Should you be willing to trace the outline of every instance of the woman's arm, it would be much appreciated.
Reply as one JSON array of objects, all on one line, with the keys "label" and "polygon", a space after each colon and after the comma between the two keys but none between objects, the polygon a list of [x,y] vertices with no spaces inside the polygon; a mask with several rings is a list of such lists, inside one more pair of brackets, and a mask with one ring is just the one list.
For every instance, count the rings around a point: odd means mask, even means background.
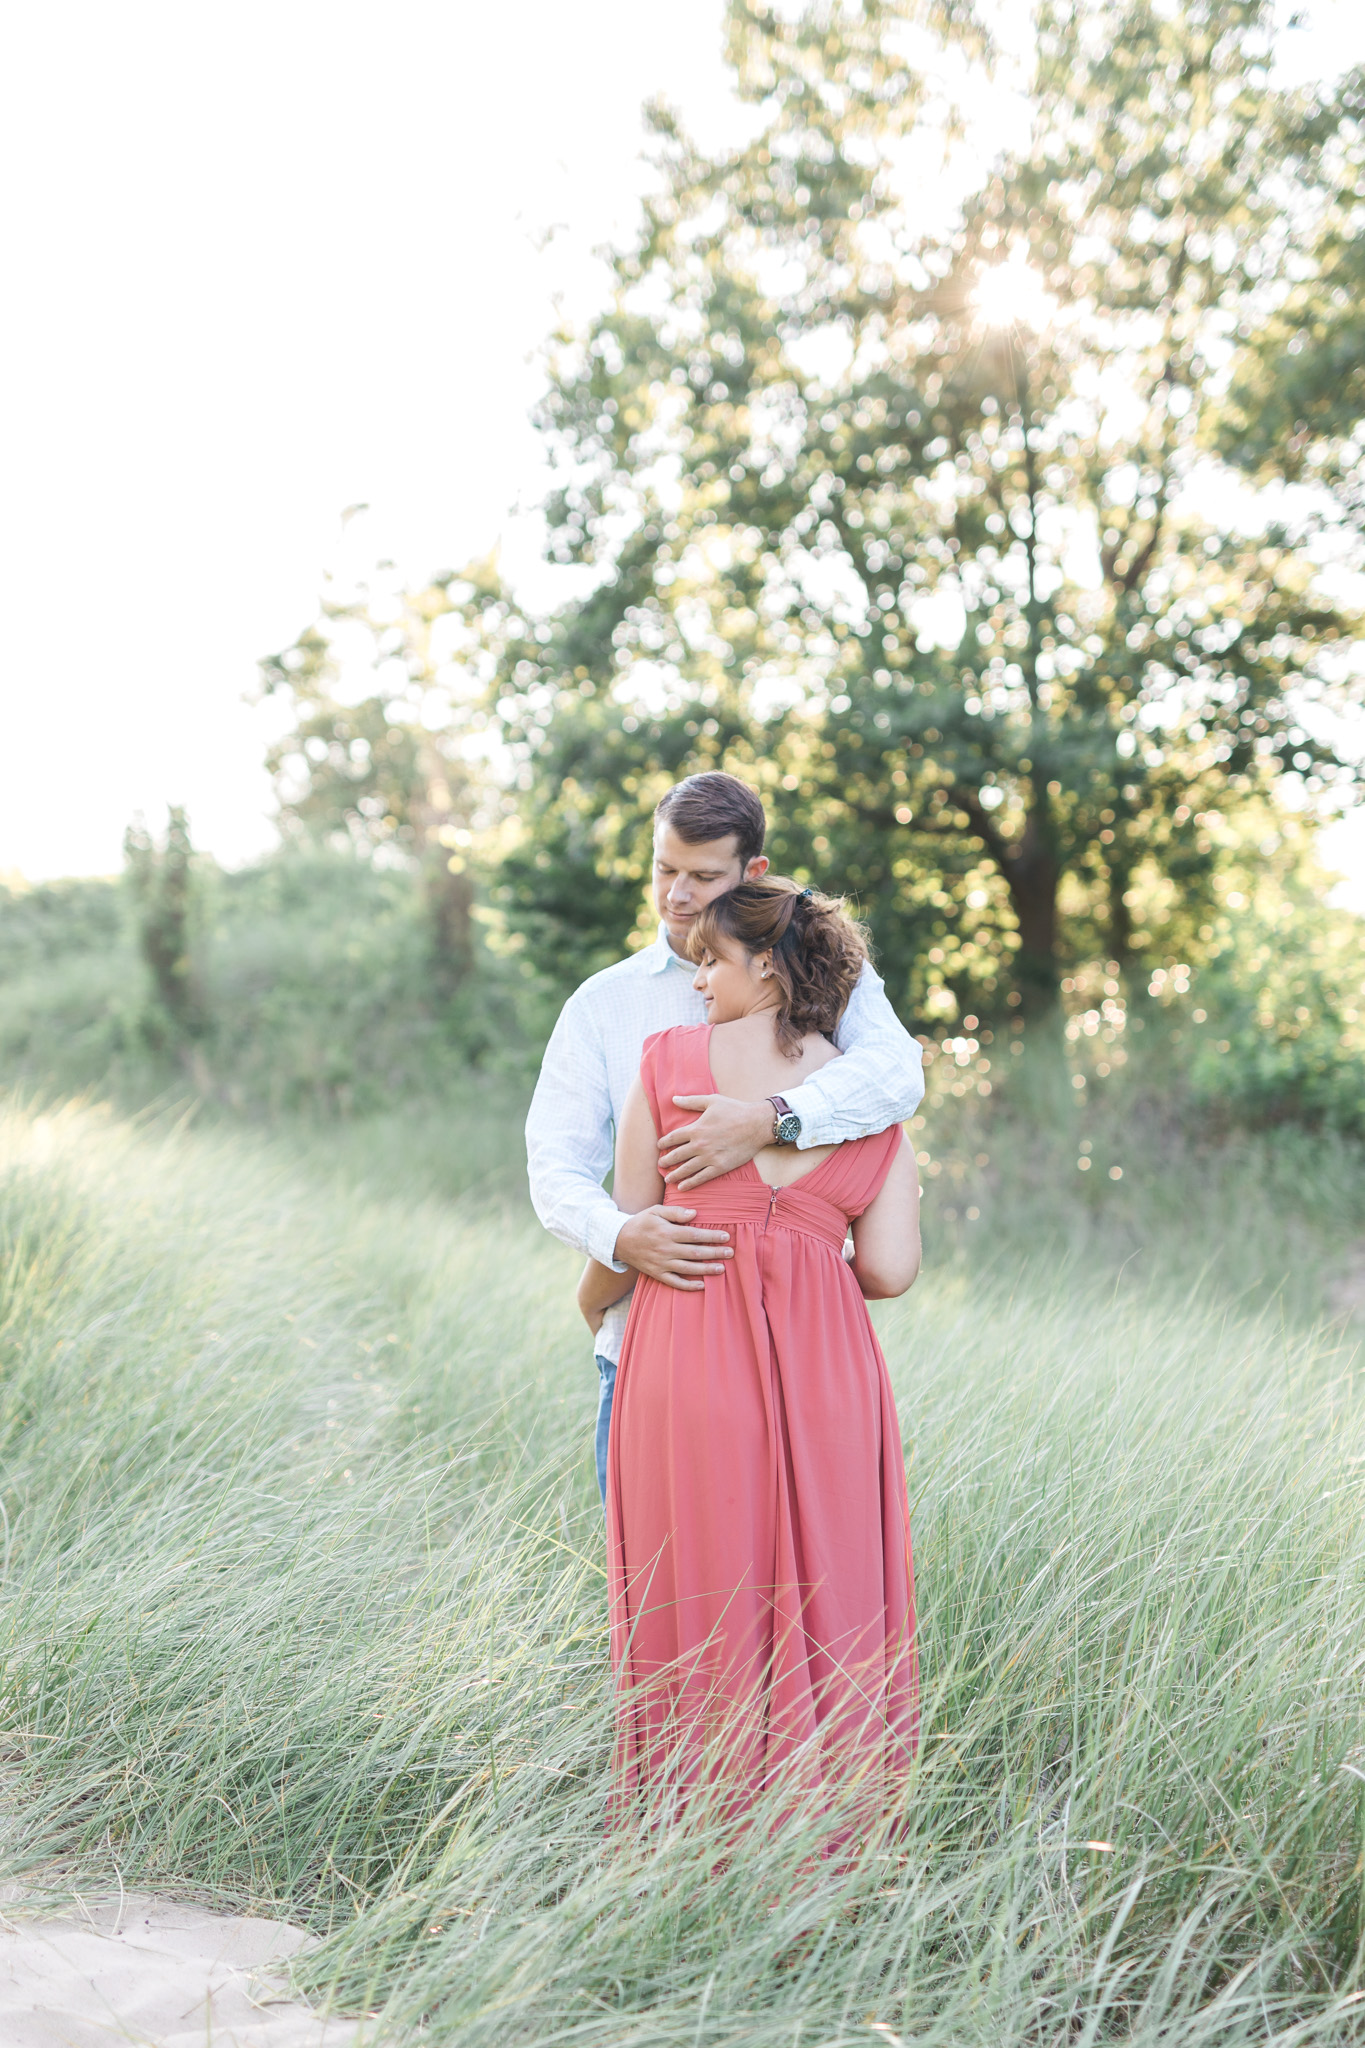
[{"label": "woman's arm", "polygon": [[[664,1183],[658,1168],[657,1135],[641,1079],[637,1075],[629,1090],[618,1127],[612,1197],[615,1206],[629,1216],[659,1204],[664,1198]],[[606,1309],[627,1294],[638,1276],[631,1270],[621,1272],[589,1259],[578,1286],[578,1305],[594,1334],[600,1326]]]},{"label": "woman's arm", "polygon": [[866,1210],[852,1224],[854,1248],[852,1270],[866,1299],[895,1298],[907,1291],[917,1277],[921,1259],[918,1168],[913,1150],[903,1132],[900,1144],[881,1189]]}]

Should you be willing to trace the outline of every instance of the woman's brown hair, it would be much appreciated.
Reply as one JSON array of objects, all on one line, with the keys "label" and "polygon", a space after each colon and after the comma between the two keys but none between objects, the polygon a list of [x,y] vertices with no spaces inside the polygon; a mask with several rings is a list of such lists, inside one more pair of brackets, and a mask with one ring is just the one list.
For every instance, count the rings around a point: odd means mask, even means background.
[{"label": "woman's brown hair", "polygon": [[770,950],[779,994],[776,1028],[779,1045],[790,1058],[798,1055],[806,1032],[833,1035],[870,953],[865,932],[845,911],[843,900],[798,885],[788,878],[769,874],[741,882],[706,905],[695,920],[688,937],[688,956],[697,962],[719,937],[735,941],[752,956]]}]

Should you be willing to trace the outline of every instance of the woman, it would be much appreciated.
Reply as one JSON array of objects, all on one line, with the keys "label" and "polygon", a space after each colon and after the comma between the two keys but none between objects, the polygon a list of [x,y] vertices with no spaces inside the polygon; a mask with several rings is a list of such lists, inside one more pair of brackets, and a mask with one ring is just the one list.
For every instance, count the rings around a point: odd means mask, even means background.
[{"label": "woman", "polygon": [[[914,1752],[917,1702],[912,1573],[902,1448],[887,1372],[863,1299],[903,1294],[919,1270],[918,1171],[901,1126],[875,1136],[802,1152],[773,1143],[749,1164],[688,1192],[699,1222],[728,1229],[735,1256],[701,1291],[679,1291],[645,1277],[637,1280],[618,1375],[608,1461],[607,1512],[613,1667],[619,1682],[619,1795],[719,1779],[741,1805],[784,1770],[811,1787],[850,1777],[882,1804]],[[689,1119],[672,1098],[714,1092],[757,1102],[784,1092],[839,1055],[830,1040],[866,957],[865,939],[838,902],[772,876],[742,883],[701,913],[689,942],[708,1021],[651,1037],[619,1127],[613,1199],[630,1214],[663,1200],[656,1139]],[[631,1285],[631,1277],[589,1262],[578,1297],[590,1325]]]}]

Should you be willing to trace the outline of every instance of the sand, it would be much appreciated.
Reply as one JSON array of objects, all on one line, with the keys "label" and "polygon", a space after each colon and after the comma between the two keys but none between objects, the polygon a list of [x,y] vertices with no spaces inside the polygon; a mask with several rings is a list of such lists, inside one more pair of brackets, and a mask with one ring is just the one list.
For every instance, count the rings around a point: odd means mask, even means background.
[{"label": "sand", "polygon": [[288,1992],[284,1968],[288,1959],[313,1944],[314,1938],[286,1923],[227,1914],[139,1894],[74,1900],[68,1912],[35,1914],[11,1893],[10,1903],[0,1904],[0,2048],[115,2048],[115,2044],[136,2044],[136,2048],[349,2048],[358,2047],[359,2022],[324,2019]]}]

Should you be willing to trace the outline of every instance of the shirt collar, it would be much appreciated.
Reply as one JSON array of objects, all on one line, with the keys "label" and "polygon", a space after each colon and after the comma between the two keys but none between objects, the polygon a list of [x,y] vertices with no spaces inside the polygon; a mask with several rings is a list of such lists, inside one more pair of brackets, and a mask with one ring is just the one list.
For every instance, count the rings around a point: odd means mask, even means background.
[{"label": "shirt collar", "polygon": [[661,921],[654,943],[644,951],[647,971],[652,974],[660,973],[671,965],[692,971],[692,964],[679,957],[670,945],[666,927]]}]

